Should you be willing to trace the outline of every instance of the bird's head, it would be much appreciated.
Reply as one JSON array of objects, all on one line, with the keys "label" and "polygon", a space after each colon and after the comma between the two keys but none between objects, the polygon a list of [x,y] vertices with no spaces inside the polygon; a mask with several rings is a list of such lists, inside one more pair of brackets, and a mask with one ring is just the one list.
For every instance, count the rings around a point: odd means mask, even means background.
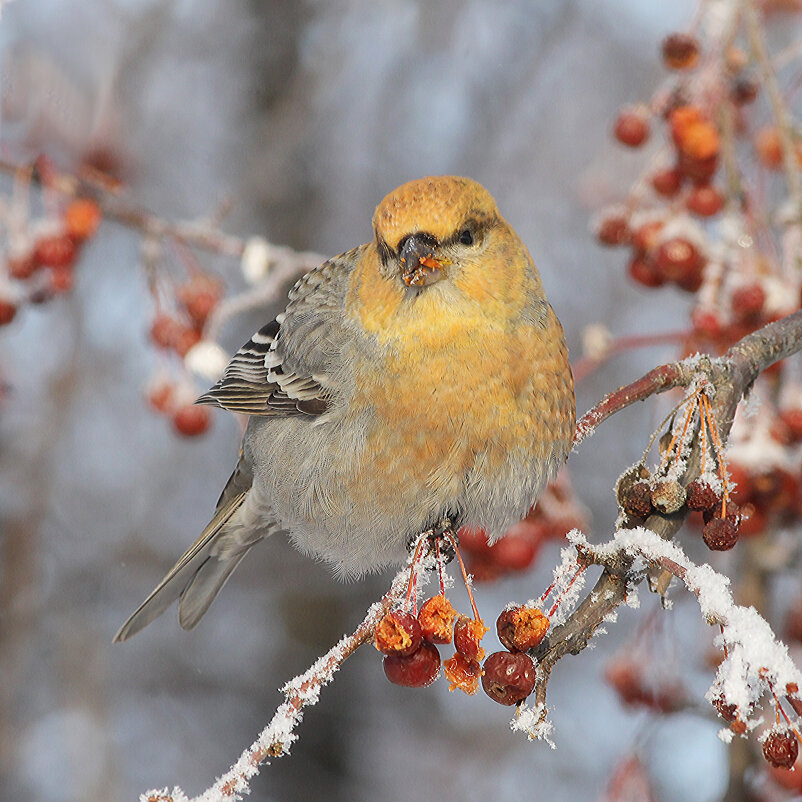
[{"label": "bird's head", "polygon": [[381,272],[388,279],[398,278],[409,288],[425,287],[446,278],[466,265],[477,261],[488,246],[488,238],[501,221],[494,199],[480,184],[468,178],[448,176],[421,178],[400,186],[384,198],[374,212],[373,225]]}]

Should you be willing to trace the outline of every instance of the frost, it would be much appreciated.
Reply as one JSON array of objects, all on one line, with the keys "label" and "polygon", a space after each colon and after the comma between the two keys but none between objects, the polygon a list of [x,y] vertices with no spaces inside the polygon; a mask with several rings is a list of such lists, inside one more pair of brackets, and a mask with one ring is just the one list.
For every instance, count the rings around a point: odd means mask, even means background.
[{"label": "frost", "polygon": [[250,284],[256,284],[264,278],[270,268],[271,246],[266,239],[260,236],[252,236],[246,242],[241,259],[241,270],[246,281]]},{"label": "frost", "polygon": [[731,743],[733,739],[734,735],[733,731],[728,728],[721,728],[717,734],[719,739],[723,742],[727,744]]},{"label": "frost", "polygon": [[[573,547],[561,549],[561,563],[555,567],[553,574],[553,597],[558,600],[555,610],[548,615],[552,626],[558,626],[566,620],[580,595],[585,583],[585,575],[584,571],[579,572],[579,566],[577,562],[577,550]],[[571,535],[579,530],[574,530],[568,535],[569,543],[571,540]],[[587,542],[582,534],[578,533],[583,542]]]},{"label": "frost", "polygon": [[524,703],[517,709],[516,714],[510,723],[511,730],[526,733],[528,740],[543,740],[553,749],[557,749],[552,737],[554,729],[552,722],[547,718],[545,706],[539,703],[534,708],[530,708]]}]

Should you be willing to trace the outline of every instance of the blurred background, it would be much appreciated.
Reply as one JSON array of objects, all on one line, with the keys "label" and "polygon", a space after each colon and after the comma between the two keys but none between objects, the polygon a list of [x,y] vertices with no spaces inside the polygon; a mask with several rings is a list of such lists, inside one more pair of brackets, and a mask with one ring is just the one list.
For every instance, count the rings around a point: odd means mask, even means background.
[{"label": "blurred background", "polygon": [[[619,105],[648,96],[663,74],[656,52],[665,34],[686,27],[697,5],[691,0],[550,0],[526,2],[375,0],[371,2],[213,2],[209,0],[15,0],[2,6],[0,41],[3,106],[0,133],[3,160],[22,162],[44,152],[66,172],[87,160],[122,179],[125,201],[171,221],[210,215],[228,198],[234,204],[221,228],[240,238],[260,233],[272,242],[331,256],[369,239],[372,209],[395,185],[426,174],[463,173],[484,183],[531,250],[577,360],[584,327],[600,321],[616,335],[682,328],[690,298],[672,290],[655,298],[627,281],[619,255],[599,248],[588,227],[593,211],[622,195],[644,162],[613,143],[609,127]],[[181,631],[173,609],[130,642],[112,646],[114,632],[201,530],[236,459],[241,429],[234,417],[219,411],[202,437],[182,438],[145,402],[144,391],[160,360],[148,335],[154,312],[139,230],[108,221],[83,249],[73,291],[40,305],[28,304],[0,334],[0,374],[4,387],[0,415],[0,798],[50,801],[134,799],[147,788],[179,785],[190,795],[206,789],[256,736],[281,700],[278,688],[354,627],[387,586],[389,574],[345,585],[277,538],[253,551],[195,631]],[[388,684],[375,649],[361,648],[307,713],[291,755],[265,768],[253,785],[252,798],[268,800],[364,800],[601,799],[615,767],[637,747],[657,799],[696,802],[720,798],[727,781],[727,753],[702,697],[711,679],[709,668],[688,658],[711,642],[693,601],[680,597],[653,640],[664,664],[682,674],[700,708],[660,718],[623,707],[603,679],[604,666],[657,604],[643,593],[643,611],[623,610],[596,647],[559,663],[549,687],[556,751],[509,731],[509,712],[486,698],[450,694],[444,681],[417,692]],[[616,516],[611,488],[620,472],[637,458],[659,414],[648,404],[618,416],[570,458],[576,491],[592,514],[592,537],[605,538]],[[544,549],[531,572],[479,586],[477,600],[488,621],[509,601],[540,595],[559,556],[559,543]],[[578,411],[677,351],[669,345],[615,359],[578,386]],[[271,306],[232,318],[220,336],[231,353],[278,310]],[[246,286],[236,258],[200,254],[203,268],[221,275],[232,293]],[[7,174],[0,182],[5,198],[13,191]]]}]

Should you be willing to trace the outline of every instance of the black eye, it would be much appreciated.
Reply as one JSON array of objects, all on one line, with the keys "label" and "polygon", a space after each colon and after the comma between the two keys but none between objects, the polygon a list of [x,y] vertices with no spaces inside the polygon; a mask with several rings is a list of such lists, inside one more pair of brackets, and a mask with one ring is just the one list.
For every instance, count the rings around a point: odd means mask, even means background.
[{"label": "black eye", "polygon": [[469,229],[465,229],[460,232],[459,237],[459,242],[464,245],[469,246],[474,243],[474,237],[472,231]]}]

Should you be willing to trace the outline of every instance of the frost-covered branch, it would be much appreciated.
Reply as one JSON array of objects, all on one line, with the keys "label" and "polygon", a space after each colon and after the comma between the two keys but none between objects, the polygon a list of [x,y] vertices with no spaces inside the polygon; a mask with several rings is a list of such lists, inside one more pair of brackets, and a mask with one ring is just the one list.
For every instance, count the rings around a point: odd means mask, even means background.
[{"label": "frost-covered branch", "polygon": [[252,745],[245,750],[235,764],[208,789],[198,796],[191,799],[179,788],[148,791],[140,796],[140,802],[227,802],[249,792],[249,780],[259,772],[260,766],[271,759],[284,756],[297,738],[295,730],[302,720],[304,708],[315,705],[318,701],[322,687],[330,683],[344,661],[366,642],[372,639],[376,626],[389,609],[402,597],[409,581],[410,566],[406,566],[395,577],[390,588],[381,601],[372,605],[361,623],[352,634],[344,637],[305,672],[289,682],[281,689],[286,699],[277,709],[272,719]]}]

